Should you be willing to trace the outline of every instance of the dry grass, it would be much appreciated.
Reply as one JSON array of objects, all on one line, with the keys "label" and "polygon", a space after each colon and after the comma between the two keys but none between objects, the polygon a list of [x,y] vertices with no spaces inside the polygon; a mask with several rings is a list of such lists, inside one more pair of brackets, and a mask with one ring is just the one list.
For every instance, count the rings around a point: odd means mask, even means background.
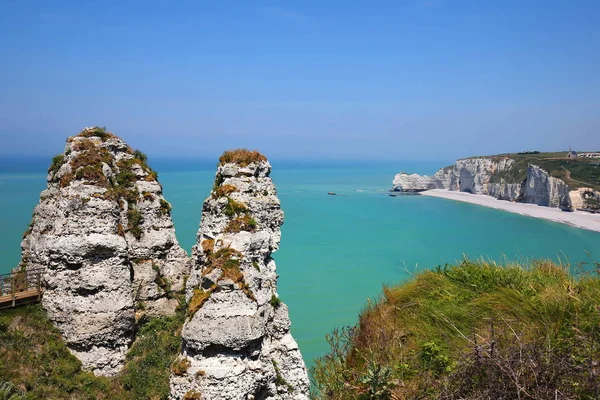
[{"label": "dry grass", "polygon": [[201,246],[202,248],[204,253],[207,254],[213,251],[215,243],[214,239],[204,239],[203,241],[202,239]]},{"label": "dry grass", "polygon": [[254,232],[257,228],[257,223],[253,218],[248,215],[243,215],[235,218],[229,221],[228,225],[225,227],[224,232],[227,233],[235,233],[243,231]]},{"label": "dry grass", "polygon": [[224,184],[224,185],[214,187],[213,196],[215,198],[227,196],[232,193],[237,192],[240,190],[236,187],[228,184]]},{"label": "dry grass", "polygon": [[78,140],[73,146],[73,150],[78,151],[84,151],[96,149],[96,145],[92,140],[88,139],[83,139],[85,140]]},{"label": "dry grass", "polygon": [[192,315],[201,308],[208,299],[212,293],[213,289],[212,288],[207,291],[197,288],[195,288],[192,296],[189,302],[188,307],[188,315]]},{"label": "dry grass", "polygon": [[173,374],[177,375],[178,376],[183,376],[187,374],[187,371],[191,365],[191,362],[186,358],[184,358],[174,363],[172,369]]},{"label": "dry grass", "polygon": [[252,163],[255,163],[267,161],[267,158],[259,152],[255,150],[251,150],[239,148],[237,149],[225,151],[219,159],[221,165],[228,163],[234,163],[241,167],[245,167]]}]

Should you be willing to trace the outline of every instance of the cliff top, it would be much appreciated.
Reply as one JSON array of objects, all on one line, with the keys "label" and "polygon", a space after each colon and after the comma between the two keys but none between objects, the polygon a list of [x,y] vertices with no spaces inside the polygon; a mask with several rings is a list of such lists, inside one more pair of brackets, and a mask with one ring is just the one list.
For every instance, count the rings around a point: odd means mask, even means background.
[{"label": "cliff top", "polygon": [[530,151],[532,152],[509,153],[487,156],[477,156],[460,159],[459,161],[474,159],[488,158],[497,160],[510,158],[516,161],[511,168],[507,170],[497,174],[492,178],[492,182],[498,182],[503,179],[509,182],[521,182],[525,180],[528,165],[533,164],[538,166],[549,173],[550,176],[559,178],[569,185],[570,189],[575,189],[583,187],[589,187],[600,191],[600,158],[589,158],[585,157],[571,158],[567,158],[568,152],[544,152]]},{"label": "cliff top", "polygon": [[235,163],[241,167],[245,167],[252,163],[257,162],[262,162],[267,161],[267,158],[262,154],[256,150],[250,150],[241,148],[237,148],[239,149],[229,150],[224,152],[219,159],[221,165],[228,163]]}]

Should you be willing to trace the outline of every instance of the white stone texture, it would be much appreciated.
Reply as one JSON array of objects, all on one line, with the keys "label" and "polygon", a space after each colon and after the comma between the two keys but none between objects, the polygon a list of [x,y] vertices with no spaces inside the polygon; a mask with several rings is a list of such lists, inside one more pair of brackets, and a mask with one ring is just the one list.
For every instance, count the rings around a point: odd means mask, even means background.
[{"label": "white stone texture", "polygon": [[[171,282],[174,289],[182,288],[183,278],[189,267],[189,259],[176,240],[173,224],[168,213],[160,213],[161,187],[156,180],[147,178],[148,172],[134,165],[136,180],[133,184],[139,195],[137,206],[143,217],[142,235],[139,241],[130,232],[124,233],[127,226],[127,203],[106,195],[110,185],[78,179],[59,181],[66,175],[76,173],[71,162],[87,150],[78,150],[83,142],[95,144],[95,150],[107,149],[110,161],[101,165],[102,174],[112,181],[120,171],[116,161],[134,158],[126,143],[116,137],[111,137],[104,141],[99,137],[86,138],[75,136],[68,139],[64,154],[64,163],[55,174],[49,172],[47,187],[40,195],[40,201],[34,210],[31,228],[22,242],[22,259],[20,267],[29,269],[40,268],[44,270],[42,281],[44,289],[42,304],[54,325],[59,329],[72,353],[81,360],[84,368],[98,375],[115,375],[123,366],[126,352],[135,337],[135,301],[144,301],[151,315],[171,314],[176,306],[154,282],[157,268]],[[142,200],[143,191],[152,194],[153,201]]]},{"label": "white stone texture", "polygon": [[[186,322],[182,331],[183,345],[179,360],[187,359],[191,366],[184,375],[171,375],[171,399],[181,399],[192,390],[199,392],[203,399],[308,399],[309,382],[306,368],[297,345],[289,332],[290,324],[287,308],[282,302],[277,308],[270,304],[272,297],[277,297],[277,281],[276,266],[271,254],[278,249],[283,215],[274,185],[269,176],[272,167],[266,161],[253,163],[244,168],[232,163],[219,166],[216,175],[216,186],[222,188],[226,185],[234,186],[236,191],[218,198],[215,191],[204,202],[200,227],[192,257],[194,264],[186,286],[187,299],[191,299],[195,289],[215,287],[208,299]],[[221,278],[221,270],[207,271],[207,257],[202,247],[203,240],[215,240],[213,253],[228,247],[241,253],[240,266],[244,281],[238,282]],[[255,231],[225,232],[225,228],[235,216],[225,215],[228,197],[248,207],[248,214],[257,224]],[[253,299],[241,287],[245,283]]]}]

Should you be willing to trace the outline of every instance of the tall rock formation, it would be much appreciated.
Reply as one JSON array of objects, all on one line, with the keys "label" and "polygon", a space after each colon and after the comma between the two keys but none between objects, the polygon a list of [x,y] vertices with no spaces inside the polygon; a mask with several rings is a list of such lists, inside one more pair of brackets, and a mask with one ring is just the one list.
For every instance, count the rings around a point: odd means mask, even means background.
[{"label": "tall rock formation", "polygon": [[544,169],[532,164],[525,166],[517,165],[514,159],[506,156],[494,156],[490,157],[477,157],[458,160],[454,165],[440,169],[433,176],[424,176],[413,174],[400,173],[395,176],[393,182],[393,191],[406,192],[418,192],[433,189],[444,189],[492,196],[498,199],[531,203],[544,206],[557,207],[566,210],[572,209],[568,185],[560,179],[552,177]]},{"label": "tall rock formation", "polygon": [[273,182],[269,176],[271,167],[266,158],[257,152],[237,150],[224,153],[220,160],[212,193],[204,202],[200,227],[193,253],[193,266],[186,288],[190,316],[187,320],[182,331],[183,348],[171,375],[171,399],[193,398],[212,399],[307,399],[309,388],[307,372],[297,344],[291,335],[287,306],[278,299],[276,266],[271,254],[278,249],[283,215]]},{"label": "tall rock formation", "polygon": [[31,225],[22,242],[22,259],[19,268],[43,269],[44,294],[42,304],[52,322],[58,327],[71,351],[82,361],[83,367],[99,375],[115,375],[123,365],[126,352],[134,337],[136,307],[152,315],[172,314],[178,302],[171,298],[171,290],[182,289],[185,274],[189,273],[189,260],[186,253],[178,244],[170,215],[170,205],[164,198],[155,172],[148,167],[144,153],[132,150],[125,142],[101,128],[85,128],[79,135],[68,138],[64,153],[54,158],[47,177],[47,188],[41,193],[39,204],[35,207]]}]

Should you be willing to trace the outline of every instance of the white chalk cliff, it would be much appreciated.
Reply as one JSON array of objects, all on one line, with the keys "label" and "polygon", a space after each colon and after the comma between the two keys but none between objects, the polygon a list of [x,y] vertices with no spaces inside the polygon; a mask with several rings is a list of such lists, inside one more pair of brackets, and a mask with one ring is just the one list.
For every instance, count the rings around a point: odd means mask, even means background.
[{"label": "white chalk cliff", "polygon": [[189,314],[182,331],[183,346],[171,377],[171,398],[234,399],[308,399],[309,382],[306,368],[297,345],[290,333],[290,322],[286,305],[278,299],[276,266],[271,254],[279,248],[283,215],[273,182],[270,177],[271,166],[263,156],[255,152],[241,151],[241,160],[234,157],[240,150],[224,154],[218,167],[213,192],[204,202],[200,227],[192,257],[194,264],[186,286]]},{"label": "white chalk cliff", "polygon": [[35,207],[31,225],[22,242],[22,259],[19,268],[42,268],[44,293],[42,305],[47,310],[49,318],[59,330],[72,353],[82,361],[83,367],[99,375],[114,375],[123,367],[126,352],[134,339],[136,307],[151,315],[167,315],[174,312],[178,302],[171,298],[171,290],[182,289],[184,277],[189,271],[189,259],[185,251],[178,245],[170,215],[170,204],[162,197],[162,189],[154,173],[146,164],[145,155],[134,151],[122,140],[100,128],[86,128],[79,135],[68,138],[64,153],[54,158],[47,177],[47,188],[41,193],[39,204]]},{"label": "white chalk cliff", "polygon": [[570,190],[568,185],[560,179],[550,176],[548,172],[535,165],[531,164],[525,170],[516,170],[515,161],[509,157],[499,156],[479,157],[458,160],[454,165],[440,169],[433,176],[423,176],[415,174],[400,173],[395,176],[393,182],[393,191],[404,192],[418,192],[431,189],[442,189],[488,195],[503,200],[516,201],[552,207],[558,207],[565,210],[571,210],[572,206],[569,194]]}]

